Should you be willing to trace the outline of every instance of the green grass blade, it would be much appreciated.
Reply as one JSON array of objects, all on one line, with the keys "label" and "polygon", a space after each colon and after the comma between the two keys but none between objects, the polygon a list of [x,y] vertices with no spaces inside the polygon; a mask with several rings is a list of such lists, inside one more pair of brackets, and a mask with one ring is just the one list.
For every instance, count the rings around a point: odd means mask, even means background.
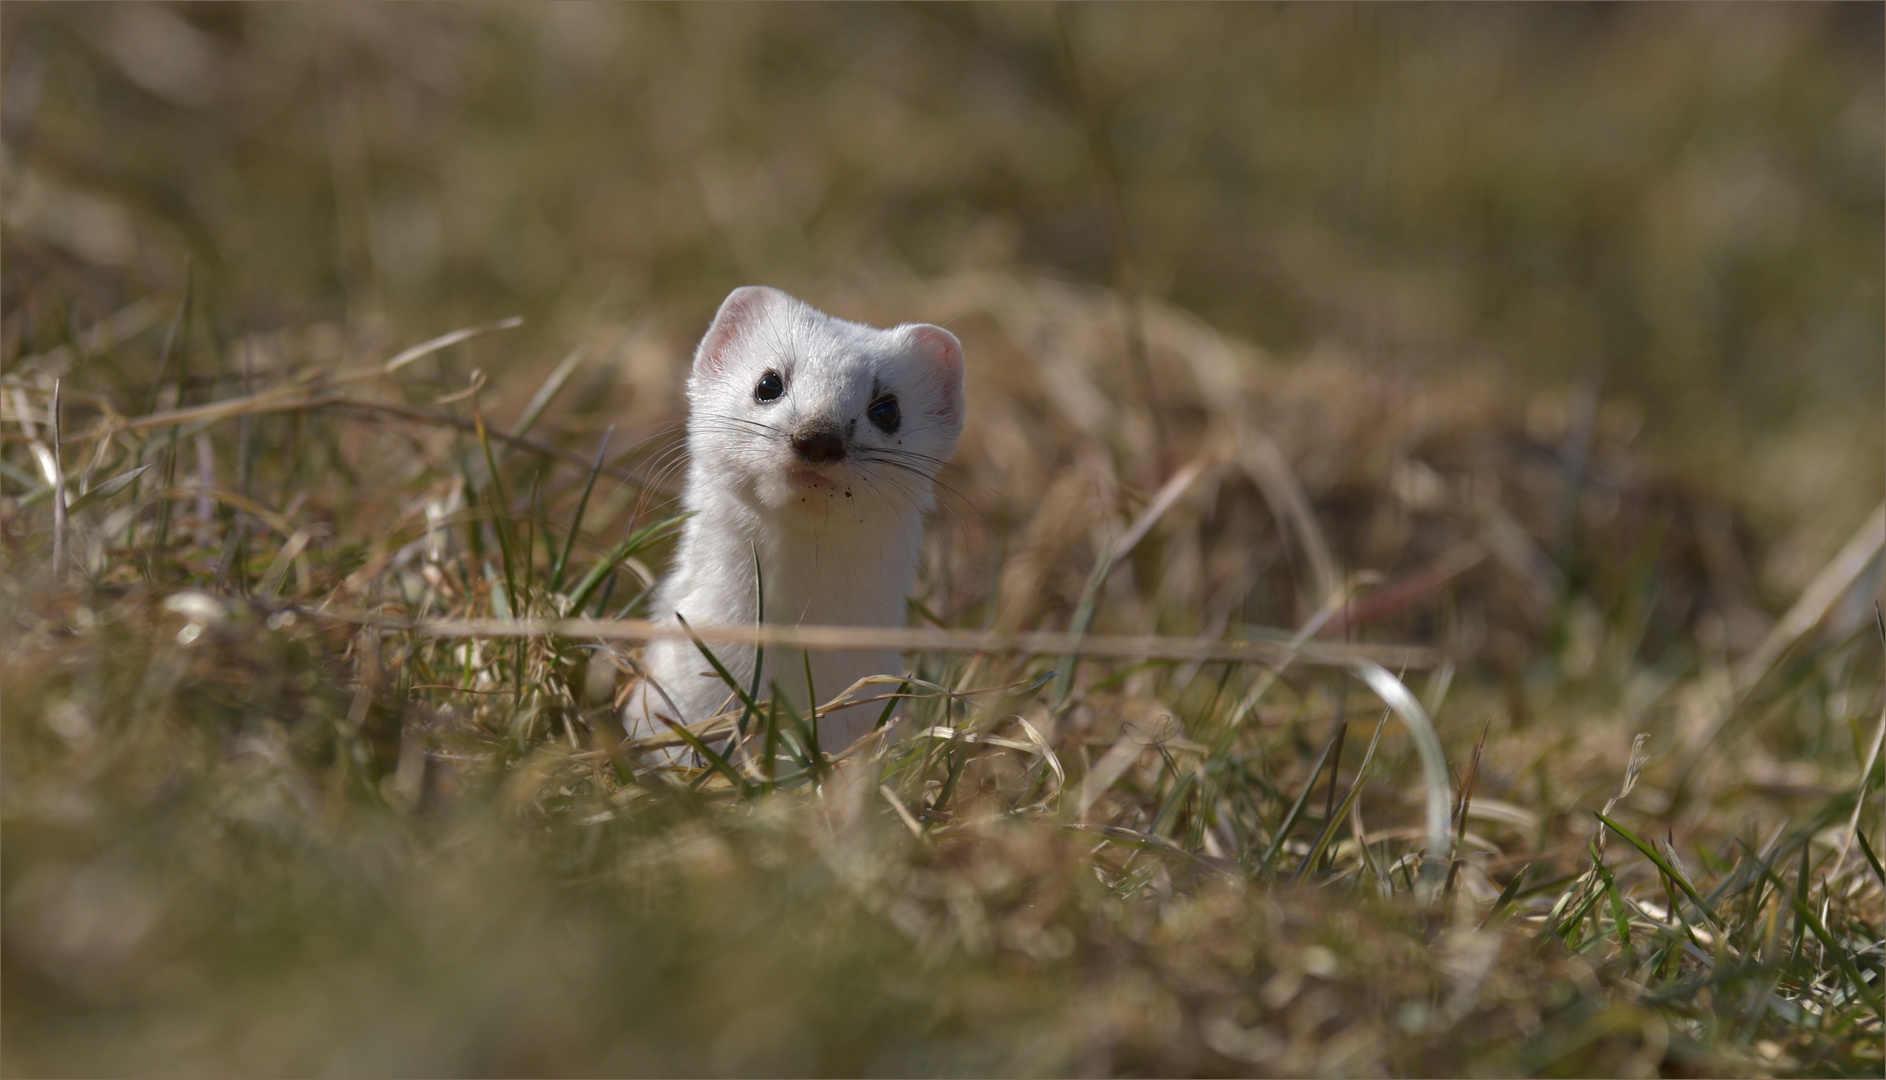
[{"label": "green grass blade", "polygon": [[510,590],[489,563],[485,563],[485,575],[490,588],[490,603],[495,616],[502,619],[514,618],[514,611],[510,601]]},{"label": "green grass blade", "polygon": [[824,757],[817,742],[815,729],[809,728],[805,720],[775,684],[773,688],[772,703],[785,712],[788,732],[793,737],[787,740],[788,750],[802,769],[822,781],[826,771]]},{"label": "green grass blade", "polygon": [[740,699],[749,714],[755,714],[760,710],[755,697],[744,688],[699,636],[693,633],[691,627],[685,618],[677,613],[676,618],[684,629],[688,631],[691,639],[716,672]]},{"label": "green grass blade", "polygon": [[909,685],[908,681],[899,683],[897,689],[892,692],[879,716],[873,726],[872,731],[880,730],[885,726],[900,700],[899,695],[903,694]]},{"label": "green grass blade", "polygon": [[1190,794],[1198,779],[1198,770],[1190,770],[1183,775],[1145,830],[1150,835],[1165,838],[1165,828],[1185,799]]},{"label": "green grass blade", "polygon": [[1867,841],[1864,831],[1855,831],[1855,838],[1871,868],[1882,884],[1886,884],[1886,869],[1882,869],[1881,861]]},{"label": "green grass blade", "polygon": [[778,750],[778,702],[772,702],[763,720],[763,744],[765,773],[770,780],[776,779],[776,762]]},{"label": "green grass blade", "polygon": [[1329,737],[1313,765],[1312,772],[1301,793],[1288,810],[1263,858],[1259,862],[1256,872],[1260,876],[1267,872],[1301,814],[1316,785],[1317,781],[1341,734],[1340,728]]},{"label": "green grass blade", "polygon": [[1628,926],[1628,913],[1613,873],[1600,861],[1593,866],[1602,881],[1602,893],[1609,898],[1613,917],[1613,928],[1628,965],[1633,957]]},{"label": "green grass blade", "polygon": [[[737,729],[740,736],[744,738],[750,718],[757,713],[755,703],[758,696],[758,690],[764,663],[765,650],[763,645],[756,645],[749,694],[744,698],[747,706],[738,722]],[[756,601],[756,625],[764,625],[765,609],[763,572],[756,547],[753,552],[754,558]],[[816,754],[817,747],[815,743],[813,749]]]},{"label": "green grass blade", "polygon": [[815,690],[810,660],[809,650],[801,650],[804,673],[808,695],[810,725],[814,747],[820,746],[819,737],[819,716],[818,709],[820,702]]},{"label": "green grass blade", "polygon": [[1783,883],[1765,863],[1760,863],[1761,872],[1788,898],[1799,919],[1834,959],[1837,967],[1850,985],[1856,997],[1870,1005],[1882,1022],[1886,1022],[1886,993],[1862,978],[1852,963],[1850,952],[1838,942],[1807,903],[1793,892],[1788,891]]},{"label": "green grass blade", "polygon": [[945,781],[929,809],[933,812],[939,812],[946,806],[953,795],[954,789],[966,765],[969,756],[964,745],[958,740],[952,739],[946,751],[950,766]]},{"label": "green grass blade", "polygon": [[[1085,634],[1092,621],[1100,591],[1113,565],[1113,550],[1110,545],[1099,558],[1086,581],[1068,630],[1071,637],[1076,641]],[[1052,701],[1052,708],[1058,712],[1071,694],[1080,657],[1078,650],[1072,650],[1063,657],[1059,667],[1063,671]]]},{"label": "green grass blade", "polygon": [[522,617],[525,613],[522,597],[517,595],[512,535],[508,512],[508,502],[503,488],[501,476],[475,392],[472,401],[475,430],[489,472],[489,489],[486,493],[492,505],[494,529],[498,537],[507,593],[512,599],[515,616]]},{"label": "green grass blade", "polygon": [[66,511],[68,515],[79,512],[90,506],[109,498],[135,483],[142,474],[151,467],[152,462],[143,465],[98,484],[68,505]]},{"label": "green grass blade", "polygon": [[[1304,860],[1300,864],[1291,878],[1292,882],[1301,880],[1317,862],[1333,839],[1340,822],[1346,818],[1360,795],[1367,778],[1369,769],[1391,712],[1386,709],[1366,749],[1355,779],[1337,808],[1328,815]],[[1334,783],[1334,769],[1330,780]]]},{"label": "green grass blade", "polygon": [[680,523],[687,515],[678,515],[637,529],[626,539],[619,543],[580,580],[571,595],[568,611],[572,616],[579,615],[582,608],[592,594],[622,561],[641,551],[660,539]]},{"label": "green grass blade", "polygon": [[579,615],[583,606],[594,591],[632,551],[632,540],[624,540],[611,549],[578,583],[572,594],[568,610],[572,616]]},{"label": "green grass blade", "polygon": [[[553,564],[548,589],[554,593],[561,588],[570,555],[580,530],[595,483],[605,460],[613,429],[613,424],[605,432],[601,440],[593,466],[589,472],[577,506],[570,522],[563,547]],[[581,603],[570,606],[571,612],[580,611]]]},{"label": "green grass blade", "polygon": [[1658,868],[1665,877],[1674,882],[1708,919],[1720,929],[1725,925],[1685,876],[1673,866],[1650,845],[1602,813],[1594,812],[1595,816],[1606,826],[1638,850]]},{"label": "green grass blade", "polygon": [[520,595],[529,596],[535,580],[534,575],[536,545],[539,537],[545,538],[545,548],[549,549],[547,514],[543,507],[541,497],[541,473],[533,476],[526,501],[526,510],[518,526],[522,534],[518,549],[521,578]]},{"label": "green grass blade", "polygon": [[653,715],[668,725],[672,731],[680,737],[716,771],[727,777],[732,784],[737,795],[744,797],[748,794],[748,783],[732,766],[726,758],[709,747],[697,736],[683,725],[658,712]]},{"label": "green grass blade", "polygon": [[1518,896],[1524,881],[1535,864],[1526,863],[1513,877],[1496,898],[1482,924],[1483,926],[1492,924]]}]

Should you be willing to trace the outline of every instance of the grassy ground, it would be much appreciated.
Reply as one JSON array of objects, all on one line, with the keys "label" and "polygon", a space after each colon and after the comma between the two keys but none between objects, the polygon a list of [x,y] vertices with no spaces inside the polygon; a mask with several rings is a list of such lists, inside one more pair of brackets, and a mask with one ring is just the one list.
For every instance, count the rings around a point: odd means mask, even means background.
[{"label": "grassy ground", "polygon": [[[1878,62],[1842,53],[1847,14],[1765,15],[1762,42],[1705,15],[1489,15],[1473,29],[1369,9],[1053,17],[1038,9],[755,9],[213,8],[128,35],[122,8],[8,8],[4,365],[0,385],[2,1071],[9,1073],[1878,1075],[1883,1021],[1880,550]],[[775,281],[848,318],[942,322],[965,341],[971,419],[927,548],[912,625],[1161,638],[1161,651],[1239,642],[1262,660],[1124,659],[1090,650],[913,653],[903,740],[764,769],[642,770],[614,720],[632,645],[601,627],[514,637],[464,637],[462,619],[632,618],[667,549],[680,372],[707,310],[744,277]],[[1465,118],[1489,79],[1514,89],[1480,156],[1409,150],[1380,102]],[[1211,96],[1265,104],[1283,133],[1244,159],[1211,122],[1163,150],[1135,109],[1192,117]],[[1594,164],[1521,120],[1631,117],[1654,165]],[[1782,227],[1697,194],[1741,168],[1792,209]],[[1297,221],[1252,251],[1229,236],[1262,209]],[[1640,111],[1580,95],[1620,71],[1639,81]],[[761,709],[758,727],[789,746],[801,719]],[[1609,369],[1528,350],[1604,346]]]}]

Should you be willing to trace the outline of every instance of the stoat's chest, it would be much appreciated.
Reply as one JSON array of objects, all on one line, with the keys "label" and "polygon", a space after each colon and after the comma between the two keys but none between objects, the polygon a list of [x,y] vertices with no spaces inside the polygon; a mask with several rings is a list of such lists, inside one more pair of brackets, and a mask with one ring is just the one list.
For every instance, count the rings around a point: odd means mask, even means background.
[{"label": "stoat's chest", "polygon": [[838,504],[827,513],[766,514],[755,540],[767,622],[837,625],[903,625],[905,597],[910,589],[921,542],[921,518],[905,521],[902,515],[870,512],[872,508]]}]

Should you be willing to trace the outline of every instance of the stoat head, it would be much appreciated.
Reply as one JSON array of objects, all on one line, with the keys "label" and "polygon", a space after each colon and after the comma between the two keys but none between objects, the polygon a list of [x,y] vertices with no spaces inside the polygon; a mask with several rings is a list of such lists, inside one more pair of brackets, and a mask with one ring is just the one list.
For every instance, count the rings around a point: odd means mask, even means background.
[{"label": "stoat head", "polygon": [[689,444],[697,480],[726,487],[772,509],[928,509],[935,474],[952,455],[964,421],[963,364],[960,344],[950,332],[928,324],[907,324],[883,330],[833,318],[774,288],[747,286],[731,292],[696,351],[688,386]]}]

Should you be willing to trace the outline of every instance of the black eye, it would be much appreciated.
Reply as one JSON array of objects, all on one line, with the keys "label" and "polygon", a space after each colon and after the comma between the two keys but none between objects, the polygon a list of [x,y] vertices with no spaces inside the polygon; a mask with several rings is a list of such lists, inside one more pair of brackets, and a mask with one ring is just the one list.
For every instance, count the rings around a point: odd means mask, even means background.
[{"label": "black eye", "polygon": [[784,393],[784,386],[781,377],[775,372],[769,371],[764,374],[758,382],[754,393],[755,399],[759,401],[770,401],[778,398]]},{"label": "black eye", "polygon": [[901,415],[895,396],[885,395],[872,402],[867,409],[867,416],[873,424],[887,434],[895,433],[899,426]]}]

